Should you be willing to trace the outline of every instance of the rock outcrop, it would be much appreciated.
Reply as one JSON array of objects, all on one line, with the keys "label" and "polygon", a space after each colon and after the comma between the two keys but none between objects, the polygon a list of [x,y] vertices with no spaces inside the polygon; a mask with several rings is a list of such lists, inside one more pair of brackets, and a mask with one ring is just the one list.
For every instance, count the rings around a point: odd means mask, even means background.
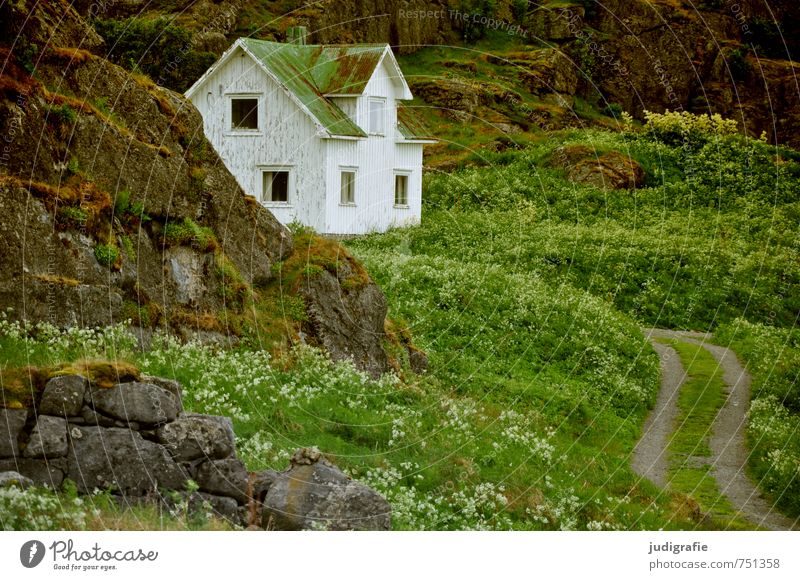
[{"label": "rock outcrop", "polygon": [[[237,455],[233,426],[230,418],[182,412],[180,385],[153,376],[138,382],[129,382],[101,387],[76,374],[50,378],[32,409],[0,409],[0,487],[40,485],[59,490],[66,477],[75,482],[78,492],[87,494],[97,490],[109,490],[125,505],[153,502],[171,507],[180,496],[191,511],[210,506],[213,512],[237,526],[261,526],[265,529],[293,530],[310,528],[374,530],[390,529],[391,507],[378,493],[350,479],[314,450],[302,449],[295,453],[288,471],[249,473]],[[50,405],[57,394],[67,392],[72,401],[80,388],[85,391],[80,408]],[[195,481],[196,488],[187,490],[189,481]],[[153,408],[170,409],[156,414]],[[111,408],[105,404],[109,399],[115,401]]]},{"label": "rock outcrop", "polygon": [[[66,326],[101,326],[131,320],[145,344],[150,328],[163,328],[179,336],[222,344],[235,343],[242,334],[259,326],[252,318],[263,289],[274,283],[276,267],[293,254],[293,236],[259,202],[246,196],[204,136],[201,116],[189,101],[140,75],[134,75],[91,52],[103,42],[66,2],[20,3],[0,5],[0,29],[16,44],[0,47],[4,64],[0,81],[0,131],[6,138],[0,155],[0,237],[5,245],[0,257],[0,303],[14,318]],[[334,359],[352,357],[357,366],[374,374],[387,369],[381,328],[386,308],[382,293],[370,280],[365,291],[342,288],[336,276],[323,287],[308,290],[314,327],[305,330],[317,345],[330,348]],[[238,13],[231,3],[193,2],[192,11],[205,5],[211,21],[230,31]],[[43,404],[48,412],[73,414],[75,403],[66,392]],[[104,18],[136,13],[142,2],[104,4]],[[111,418],[118,417],[119,401],[101,398],[119,396],[100,393],[95,406]],[[145,424],[154,423],[153,408],[143,416],[129,419]],[[159,408],[169,421],[176,417],[164,400]],[[301,340],[297,333],[287,332],[282,341]],[[94,4],[76,3],[88,16]]]},{"label": "rock outcrop", "polygon": [[589,185],[602,189],[614,190],[619,189],[633,189],[644,185],[645,173],[640,164],[630,157],[617,151],[602,153],[585,146],[572,146],[556,149],[550,162],[553,166],[564,170],[571,181]]}]

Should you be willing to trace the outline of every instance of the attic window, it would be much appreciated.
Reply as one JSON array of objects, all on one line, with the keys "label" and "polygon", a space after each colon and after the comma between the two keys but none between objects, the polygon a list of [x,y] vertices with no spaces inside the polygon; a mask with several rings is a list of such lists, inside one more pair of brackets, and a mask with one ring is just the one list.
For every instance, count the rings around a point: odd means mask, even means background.
[{"label": "attic window", "polygon": [[369,102],[369,133],[376,135],[385,135],[385,99],[372,98]]},{"label": "attic window", "polygon": [[263,172],[262,201],[269,203],[288,203],[289,177],[289,172],[284,170],[270,170]]},{"label": "attic window", "polygon": [[237,98],[235,97],[231,99],[231,126],[232,130],[258,130],[258,98]]}]

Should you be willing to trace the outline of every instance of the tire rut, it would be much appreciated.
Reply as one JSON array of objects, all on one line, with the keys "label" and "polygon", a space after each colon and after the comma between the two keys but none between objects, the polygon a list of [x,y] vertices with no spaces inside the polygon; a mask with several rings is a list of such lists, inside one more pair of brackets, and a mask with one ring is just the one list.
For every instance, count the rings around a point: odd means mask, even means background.
[{"label": "tire rut", "polygon": [[672,338],[702,346],[715,358],[723,372],[726,400],[715,418],[709,443],[711,454],[709,461],[719,489],[741,516],[761,527],[774,530],[800,530],[800,519],[792,520],[775,510],[763,497],[747,475],[746,465],[749,454],[746,444],[745,435],[750,399],[751,377],[730,349],[708,343],[710,334],[646,328],[645,334],[660,357],[662,377],[656,405],[646,421],[643,435],[633,451],[632,467],[638,474],[649,479],[661,487],[668,485],[669,456],[667,448],[678,412],[677,398],[681,385],[686,381],[686,372],[675,350],[666,345],[655,342],[652,338]]}]

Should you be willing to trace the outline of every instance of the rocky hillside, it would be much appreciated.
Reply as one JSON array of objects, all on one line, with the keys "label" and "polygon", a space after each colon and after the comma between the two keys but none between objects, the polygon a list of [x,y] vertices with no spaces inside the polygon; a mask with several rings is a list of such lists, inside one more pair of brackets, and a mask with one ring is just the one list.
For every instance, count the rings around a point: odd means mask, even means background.
[{"label": "rocky hillside", "polygon": [[[95,29],[115,42],[95,46],[92,50],[127,68],[137,67],[164,85],[183,92],[237,36],[284,40],[288,26],[307,25],[313,43],[390,42],[398,54],[409,55],[402,64],[423,107],[432,106],[428,119],[442,137],[458,146],[431,148],[429,160],[438,166],[459,157],[459,145],[473,151],[476,145],[504,147],[497,137],[530,132],[596,123],[610,125],[623,109],[641,120],[644,112],[682,109],[698,113],[716,112],[738,120],[740,128],[757,137],[762,133],[784,144],[799,145],[797,68],[790,58],[799,51],[800,6],[792,0],[709,0],[697,3],[686,0],[495,0],[371,0],[367,2],[336,0],[336,10],[329,9],[330,3],[195,0],[155,4],[139,0],[101,4],[78,0],[73,5],[93,22]],[[451,127],[453,119],[470,128],[469,136]]]},{"label": "rocky hillside", "polygon": [[2,37],[10,43],[0,47],[0,131],[5,136],[0,167],[0,238],[5,243],[0,259],[0,306],[15,318],[64,325],[96,326],[132,319],[146,342],[152,328],[166,328],[181,335],[228,343],[245,338],[273,350],[298,339],[327,347],[334,358],[353,358],[360,367],[376,375],[389,367],[383,347],[386,300],[363,269],[340,246],[306,232],[295,249],[292,234],[252,198],[246,197],[204,137],[200,114],[180,95],[157,85],[145,75],[133,74],[97,55],[105,41],[65,2],[4,4],[0,11]]}]

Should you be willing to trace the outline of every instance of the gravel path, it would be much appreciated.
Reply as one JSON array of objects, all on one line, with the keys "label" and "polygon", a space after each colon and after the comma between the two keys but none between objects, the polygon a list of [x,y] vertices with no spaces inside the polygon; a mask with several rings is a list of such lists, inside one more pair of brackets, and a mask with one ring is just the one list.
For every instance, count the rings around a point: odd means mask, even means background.
[{"label": "gravel path", "polygon": [[[723,380],[726,384],[726,400],[715,419],[709,444],[711,451],[710,465],[721,492],[741,515],[761,527],[774,530],[800,530],[800,520],[791,520],[773,509],[746,475],[745,467],[749,453],[745,443],[746,415],[749,408],[751,378],[730,349],[708,343],[709,334],[653,329],[645,331],[647,338],[673,338],[703,346],[718,362],[724,373]],[[635,471],[663,487],[667,481],[668,456],[666,450],[674,419],[677,415],[677,394],[687,375],[674,349],[658,343],[652,342],[661,359],[662,382],[656,405],[647,420],[643,437],[634,450],[632,466]]]}]

